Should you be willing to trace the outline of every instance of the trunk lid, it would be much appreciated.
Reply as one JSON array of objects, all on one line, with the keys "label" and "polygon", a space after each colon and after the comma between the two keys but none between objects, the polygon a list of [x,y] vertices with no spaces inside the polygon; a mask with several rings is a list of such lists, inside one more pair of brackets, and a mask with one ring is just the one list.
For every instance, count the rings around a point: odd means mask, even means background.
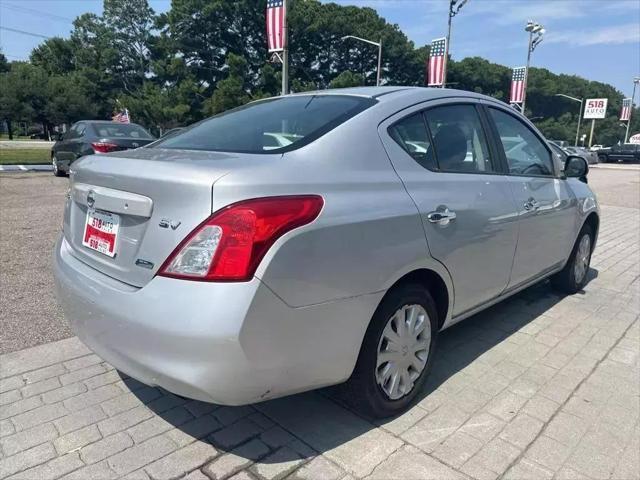
[{"label": "trunk lid", "polygon": [[[264,163],[268,155],[259,155],[143,148],[103,155],[86,156],[74,163],[70,188],[70,199],[65,210],[64,235],[75,257],[103,273],[133,286],[142,287],[153,278],[158,269],[182,239],[211,214],[213,184],[228,172],[237,168],[251,168],[254,163]],[[94,210],[115,215],[119,222],[113,258],[83,245],[87,215],[91,205]]]}]

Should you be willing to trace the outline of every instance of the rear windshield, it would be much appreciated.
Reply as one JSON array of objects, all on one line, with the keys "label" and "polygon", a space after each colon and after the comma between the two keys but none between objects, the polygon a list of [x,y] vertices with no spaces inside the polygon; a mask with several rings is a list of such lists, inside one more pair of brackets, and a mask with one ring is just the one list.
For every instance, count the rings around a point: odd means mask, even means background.
[{"label": "rear windshield", "polygon": [[93,127],[98,137],[121,138],[129,138],[150,139],[154,139],[148,132],[138,125],[130,124],[94,124]]},{"label": "rear windshield", "polygon": [[275,153],[293,150],[311,142],[376,102],[371,98],[343,95],[300,95],[254,102],[207,119],[171,137],[157,143],[151,148],[182,149],[255,153]]}]

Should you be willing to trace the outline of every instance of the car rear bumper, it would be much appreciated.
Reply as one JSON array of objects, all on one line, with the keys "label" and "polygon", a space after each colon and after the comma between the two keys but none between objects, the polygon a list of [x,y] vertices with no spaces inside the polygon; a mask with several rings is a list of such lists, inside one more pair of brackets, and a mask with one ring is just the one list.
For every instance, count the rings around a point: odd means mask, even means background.
[{"label": "car rear bumper", "polygon": [[54,267],[58,296],[67,319],[80,339],[99,355],[118,369],[148,385],[159,386],[182,396],[228,405],[242,405],[341,382],[349,376],[355,364],[365,329],[383,293],[366,295],[341,301],[299,308],[289,307],[258,279],[240,283],[207,283],[156,277],[142,288],[133,287],[103,274],[75,258],[67,242],[62,237],[56,244]]}]

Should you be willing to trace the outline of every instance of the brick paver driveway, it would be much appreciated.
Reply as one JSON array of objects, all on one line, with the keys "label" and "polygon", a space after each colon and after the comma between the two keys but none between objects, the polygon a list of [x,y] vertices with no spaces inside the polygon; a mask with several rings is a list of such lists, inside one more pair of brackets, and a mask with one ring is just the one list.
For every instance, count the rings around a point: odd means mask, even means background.
[{"label": "brick paver driveway", "polygon": [[397,479],[499,478],[530,479],[559,478],[628,479],[639,478],[640,336],[638,317],[640,310],[640,217],[637,209],[603,206],[600,240],[592,262],[591,281],[582,294],[561,298],[543,283],[443,333],[433,374],[418,404],[398,418],[382,422],[370,421],[342,407],[330,391],[315,392],[242,408],[221,407],[183,399],[123,377],[73,338],[0,356],[0,478],[149,479],[178,478],[199,479],[337,479],[356,478]]}]

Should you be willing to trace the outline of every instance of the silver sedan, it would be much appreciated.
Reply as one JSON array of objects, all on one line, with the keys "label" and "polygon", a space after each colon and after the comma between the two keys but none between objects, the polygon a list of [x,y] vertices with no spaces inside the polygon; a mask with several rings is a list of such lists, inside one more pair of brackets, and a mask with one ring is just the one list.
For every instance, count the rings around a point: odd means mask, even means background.
[{"label": "silver sedan", "polygon": [[433,359],[439,331],[549,276],[555,286],[570,294],[584,287],[600,221],[597,201],[586,183],[587,165],[583,158],[569,156],[561,166],[544,138],[528,120],[503,103],[481,95],[456,90],[382,87],[311,92],[257,101],[203,121],[143,149],[84,157],[72,165],[69,197],[65,205],[63,232],[55,248],[55,273],[60,301],[75,332],[89,347],[120,370],[149,385],[157,385],[182,396],[229,405],[245,404],[344,382],[350,401],[368,415],[389,416],[407,407],[421,391]]}]

